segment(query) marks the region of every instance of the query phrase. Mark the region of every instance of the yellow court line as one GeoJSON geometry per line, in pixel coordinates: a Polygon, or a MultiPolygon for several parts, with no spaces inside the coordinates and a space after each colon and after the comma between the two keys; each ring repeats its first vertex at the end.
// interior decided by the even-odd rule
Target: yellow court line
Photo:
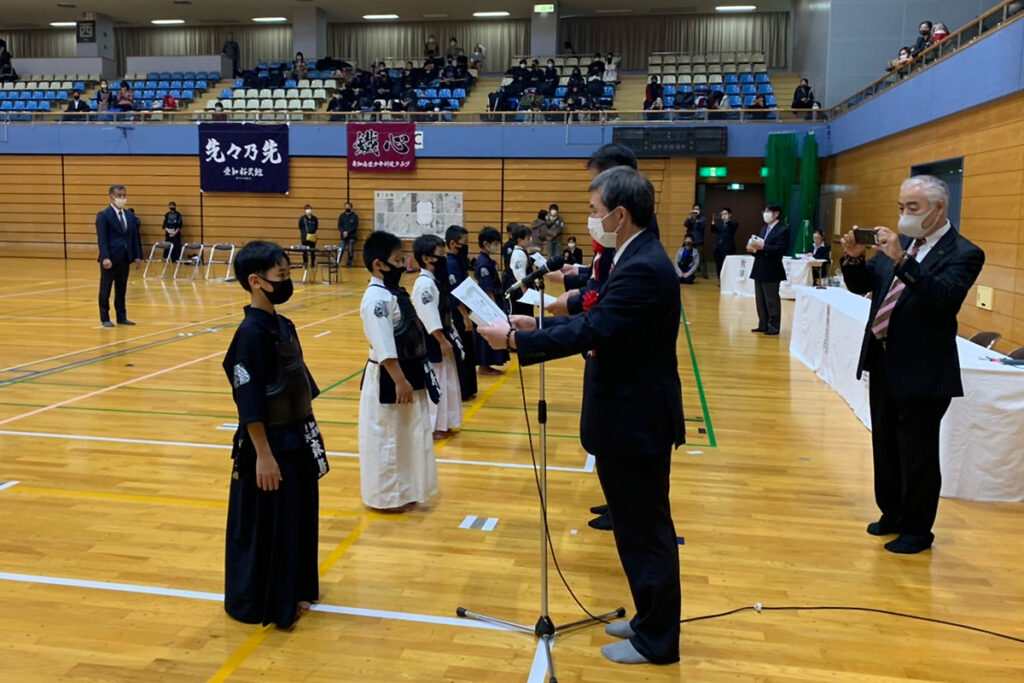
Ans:
{"type": "MultiPolygon", "coordinates": [[[[462,421],[464,427],[468,422],[486,403],[497,391],[510,375],[518,370],[518,360],[513,360],[512,364],[506,372],[494,382],[494,384],[477,399],[463,414],[462,421]]],[[[445,438],[439,441],[435,445],[435,452],[445,447],[458,432],[456,434],[445,438]]]]}
{"type": "MultiPolygon", "coordinates": [[[[219,670],[208,679],[208,683],[220,683],[227,680],[266,639],[274,628],[272,624],[258,629],[232,653],[219,670]]],[[[372,522],[373,518],[366,516],[356,527],[331,553],[319,566],[319,576],[323,577],[327,572],[358,539],[361,535],[372,522]]]]}

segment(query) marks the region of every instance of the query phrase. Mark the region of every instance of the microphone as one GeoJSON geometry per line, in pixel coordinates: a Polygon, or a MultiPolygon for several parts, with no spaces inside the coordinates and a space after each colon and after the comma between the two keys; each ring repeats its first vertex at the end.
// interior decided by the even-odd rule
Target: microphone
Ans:
{"type": "Polygon", "coordinates": [[[545,264],[512,285],[505,291],[505,296],[509,295],[521,287],[530,285],[535,281],[540,279],[550,272],[561,270],[565,260],[560,256],[556,256],[547,260],[545,264]]]}

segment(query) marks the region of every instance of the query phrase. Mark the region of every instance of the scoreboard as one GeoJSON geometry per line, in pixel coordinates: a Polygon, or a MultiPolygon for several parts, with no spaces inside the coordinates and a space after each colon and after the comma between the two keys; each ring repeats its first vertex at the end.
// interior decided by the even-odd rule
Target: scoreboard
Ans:
{"type": "Polygon", "coordinates": [[[612,139],[614,143],[621,144],[633,150],[637,157],[660,157],[714,155],[725,155],[727,151],[728,132],[726,126],[653,126],[651,127],[614,127],[612,139]]]}

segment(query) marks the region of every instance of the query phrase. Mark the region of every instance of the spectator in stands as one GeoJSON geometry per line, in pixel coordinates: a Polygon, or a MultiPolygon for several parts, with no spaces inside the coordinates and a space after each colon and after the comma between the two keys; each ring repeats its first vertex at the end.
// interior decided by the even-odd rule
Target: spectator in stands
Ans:
{"type": "Polygon", "coordinates": [[[574,86],[581,91],[586,89],[586,81],[579,67],[573,67],[567,84],[571,91],[574,86]]]}
{"type": "Polygon", "coordinates": [[[595,53],[591,62],[588,67],[588,78],[592,75],[597,75],[603,79],[605,68],[605,62],[599,53],[595,53]]]}
{"type": "Polygon", "coordinates": [[[14,69],[10,52],[7,49],[7,45],[5,41],[0,38],[0,81],[12,81],[17,80],[17,75],[14,69]]]}
{"type": "Polygon", "coordinates": [[[446,57],[454,60],[458,55],[460,50],[458,46],[458,42],[455,37],[451,37],[449,43],[446,53],[446,57]]]}
{"type": "Polygon", "coordinates": [[[911,62],[913,61],[912,48],[908,46],[905,46],[900,48],[897,58],[891,59],[886,69],[888,71],[897,73],[911,62]]]}
{"type": "Polygon", "coordinates": [[[164,259],[170,257],[172,261],[177,262],[180,257],[182,249],[182,236],[181,232],[183,225],[183,220],[182,216],[176,209],[176,203],[172,201],[168,206],[168,210],[164,217],[162,226],[165,232],[165,240],[171,244],[171,249],[164,249],[164,259]]]}
{"type": "Polygon", "coordinates": [[[344,121],[346,118],[337,112],[347,112],[352,110],[351,103],[346,103],[341,88],[334,92],[332,97],[327,106],[327,112],[334,112],[329,121],[336,122],[344,121]]]}
{"type": "Polygon", "coordinates": [[[812,120],[823,120],[824,117],[821,112],[822,106],[819,101],[814,101],[812,105],[812,112],[810,116],[812,120]]]}
{"type": "Polygon", "coordinates": [[[176,98],[169,92],[165,93],[161,103],[161,108],[165,111],[177,111],[178,105],[176,98]]]}
{"type": "Polygon", "coordinates": [[[559,79],[559,72],[555,67],[554,60],[548,59],[546,68],[543,73],[541,85],[539,87],[539,91],[547,97],[553,97],[557,90],[559,79]]]}
{"type": "Polygon", "coordinates": [[[426,61],[418,83],[418,87],[430,87],[434,86],[438,78],[438,75],[434,67],[434,63],[431,61],[426,61]]]}
{"type": "Polygon", "coordinates": [[[529,78],[528,76],[529,87],[539,89],[543,83],[544,77],[544,72],[540,65],[539,60],[534,59],[531,64],[529,71],[529,78]]]}
{"type": "Polygon", "coordinates": [[[241,73],[239,69],[240,53],[240,49],[238,44],[234,39],[233,33],[229,32],[226,40],[222,48],[222,54],[232,61],[232,78],[236,78],[240,77],[241,73]]]}
{"type": "Polygon", "coordinates": [[[923,21],[919,26],[919,35],[914,46],[911,51],[911,56],[915,57],[926,49],[931,46],[931,37],[933,26],[932,21],[923,21]]]}
{"type": "Polygon", "coordinates": [[[794,93],[792,105],[792,109],[811,109],[814,99],[814,94],[809,84],[808,80],[804,77],[800,82],[794,93]]]}
{"type": "MultiPolygon", "coordinates": [[[[80,91],[76,89],[72,91],[72,95],[67,105],[66,112],[73,114],[86,114],[90,112],[90,108],[88,104],[80,99],[80,91]]],[[[77,116],[65,117],[65,120],[81,120],[85,117],[77,116]]]]}
{"type": "MultiPolygon", "coordinates": [[[[757,94],[751,104],[747,106],[747,109],[758,110],[766,110],[769,108],[766,102],[765,96],[762,94],[757,94]]],[[[755,120],[762,120],[767,119],[768,115],[766,111],[763,113],[759,112],[748,114],[748,118],[755,120]]]]}
{"type": "Polygon", "coordinates": [[[664,111],[664,103],[662,97],[657,97],[648,107],[645,103],[645,108],[649,113],[645,114],[645,118],[648,120],[663,120],[664,116],[664,113],[658,113],[664,111]]]}
{"type": "Polygon", "coordinates": [[[439,52],[439,46],[436,39],[434,35],[429,35],[425,43],[424,54],[429,57],[433,57],[435,55],[439,52]]]}
{"type": "Polygon", "coordinates": [[[307,79],[309,69],[303,54],[302,52],[297,52],[294,59],[293,68],[291,72],[291,78],[295,80],[307,79]]]}
{"type": "Polygon", "coordinates": [[[346,267],[351,267],[353,262],[354,247],[357,237],[359,218],[358,214],[354,212],[351,202],[346,202],[343,211],[339,216],[338,221],[338,227],[340,239],[339,248],[342,255],[347,251],[348,255],[346,267]]]}
{"type": "Polygon", "coordinates": [[[657,75],[652,75],[646,88],[644,108],[646,110],[655,108],[654,105],[656,101],[659,105],[657,108],[662,110],[662,104],[663,88],[657,75]]]}
{"type": "Polygon", "coordinates": [[[583,265],[583,252],[577,245],[576,238],[570,235],[567,240],[567,247],[563,253],[563,257],[565,265],[583,265]]]}
{"type": "Polygon", "coordinates": [[[478,79],[482,75],[484,66],[486,59],[486,51],[484,47],[478,44],[474,49],[470,59],[470,67],[476,70],[478,79]]]}
{"type": "Polygon", "coordinates": [[[528,80],[529,72],[527,60],[525,58],[520,60],[518,66],[511,67],[506,74],[514,79],[521,77],[528,80]]]}
{"type": "Polygon", "coordinates": [[[932,31],[931,38],[932,44],[937,44],[949,36],[949,29],[942,23],[935,23],[932,31]]]}
{"type": "Polygon", "coordinates": [[[373,87],[376,99],[381,99],[386,101],[390,100],[394,84],[387,70],[378,70],[373,87]]]}
{"type": "Polygon", "coordinates": [[[609,52],[605,58],[604,75],[604,81],[612,83],[618,83],[617,72],[617,65],[614,59],[614,54],[609,52]]]}
{"type": "Polygon", "coordinates": [[[117,97],[117,108],[124,112],[124,111],[134,111],[135,95],[127,81],[122,81],[117,97]]]}
{"type": "Polygon", "coordinates": [[[109,86],[109,84],[105,79],[101,81],[100,86],[96,93],[95,97],[97,104],[97,111],[104,112],[109,111],[116,104],[116,99],[109,86]]]}
{"type": "Polygon", "coordinates": [[[315,262],[315,250],[317,242],[318,218],[313,214],[311,205],[306,204],[304,208],[304,213],[300,218],[298,224],[302,245],[310,250],[303,253],[303,264],[310,268],[315,262]]]}
{"type": "Polygon", "coordinates": [[[469,58],[465,53],[464,49],[460,48],[455,58],[455,62],[458,69],[468,73],[469,67],[469,58]]]}
{"type": "Polygon", "coordinates": [[[212,115],[211,120],[216,121],[227,121],[227,115],[225,111],[222,103],[219,101],[215,103],[214,109],[214,113],[212,115]]]}
{"type": "Polygon", "coordinates": [[[458,71],[452,58],[447,58],[446,62],[447,62],[441,73],[441,78],[444,85],[450,88],[455,87],[458,83],[458,71]]]}

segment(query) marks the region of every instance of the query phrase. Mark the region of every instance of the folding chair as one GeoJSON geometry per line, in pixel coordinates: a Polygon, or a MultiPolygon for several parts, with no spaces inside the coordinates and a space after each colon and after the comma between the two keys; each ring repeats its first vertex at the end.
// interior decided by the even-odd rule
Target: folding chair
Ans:
{"type": "Polygon", "coordinates": [[[157,262],[161,262],[164,264],[160,274],[153,276],[161,278],[165,277],[168,266],[171,262],[171,258],[173,254],[173,247],[172,243],[165,241],[153,243],[143,274],[144,279],[148,277],[148,271],[152,263],[157,262]],[[164,256],[158,259],[154,258],[158,249],[164,249],[164,256]]]}
{"type": "Polygon", "coordinates": [[[212,246],[209,250],[205,279],[210,281],[211,277],[211,270],[214,265],[225,265],[226,269],[223,278],[214,278],[226,282],[234,279],[231,273],[236,250],[234,245],[229,243],[220,243],[212,246]],[[218,258],[218,252],[228,252],[226,260],[218,258]]]}
{"type": "Polygon", "coordinates": [[[191,275],[186,279],[196,279],[199,273],[202,263],[202,258],[205,247],[202,243],[189,242],[183,245],[181,254],[174,270],[173,279],[179,279],[179,272],[183,264],[187,266],[191,265],[193,267],[191,275]]]}

